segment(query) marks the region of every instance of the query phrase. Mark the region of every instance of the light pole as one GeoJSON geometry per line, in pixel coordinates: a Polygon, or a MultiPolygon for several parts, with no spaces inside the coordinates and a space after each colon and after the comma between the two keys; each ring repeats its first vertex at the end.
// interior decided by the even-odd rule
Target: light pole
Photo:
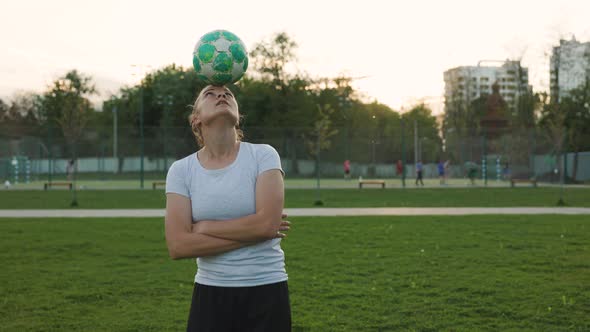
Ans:
{"type": "MultiPolygon", "coordinates": [[[[140,188],[144,190],[144,147],[145,149],[144,140],[144,109],[143,86],[141,80],[139,83],[140,85],[139,89],[140,97],[139,123],[140,129],[140,188]]],[[[145,74],[145,69],[151,69],[151,66],[147,65],[140,65],[132,64],[131,66],[139,70],[141,74],[145,74]]],[[[136,76],[136,72],[131,75],[136,76]]]]}
{"type": "MultiPolygon", "coordinates": [[[[400,117],[401,145],[401,150],[402,170],[401,176],[402,182],[402,187],[405,188],[406,184],[405,185],[406,170],[405,172],[406,165],[405,152],[404,131],[404,117],[402,116],[400,117]]],[[[403,109],[402,107],[402,111],[403,113],[403,109]]]]}
{"type": "Polygon", "coordinates": [[[418,133],[417,120],[414,119],[414,160],[414,167],[416,167],[418,160],[418,133]]]}
{"type": "Polygon", "coordinates": [[[375,145],[380,143],[377,139],[376,135],[377,131],[377,123],[376,116],[372,114],[373,124],[373,137],[371,140],[371,155],[372,153],[371,162],[371,172],[369,172],[371,176],[375,177],[377,172],[376,171],[375,149],[375,145]]]}
{"type": "Polygon", "coordinates": [[[144,106],[143,87],[144,86],[140,85],[140,139],[140,188],[144,190],[144,153],[145,149],[144,140],[144,106]]]}
{"type": "Polygon", "coordinates": [[[167,163],[168,165],[168,157],[167,159],[168,151],[168,137],[167,133],[169,124],[169,113],[172,109],[173,101],[174,96],[169,94],[164,96],[158,95],[156,98],[158,104],[161,108],[163,113],[162,116],[161,126],[163,135],[163,143],[164,165],[164,172],[168,171],[167,163]]]}
{"type": "Polygon", "coordinates": [[[350,139],[350,122],[349,124],[350,116],[351,102],[349,99],[348,94],[344,93],[338,97],[339,101],[339,105],[342,110],[343,117],[345,121],[345,128],[344,126],[345,133],[344,137],[346,142],[345,147],[345,160],[350,160],[350,148],[351,144],[350,139]]]}
{"type": "Polygon", "coordinates": [[[114,172],[115,174],[118,173],[118,164],[119,166],[118,157],[118,111],[117,106],[114,106],[113,109],[113,158],[115,163],[114,172]]]}

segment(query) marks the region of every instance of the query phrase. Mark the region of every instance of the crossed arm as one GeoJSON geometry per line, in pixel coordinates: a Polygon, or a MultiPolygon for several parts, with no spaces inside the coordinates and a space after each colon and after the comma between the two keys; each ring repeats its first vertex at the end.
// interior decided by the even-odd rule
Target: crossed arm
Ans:
{"type": "Polygon", "coordinates": [[[218,221],[200,221],[195,224],[192,223],[191,203],[189,198],[181,195],[171,193],[167,194],[165,226],[166,239],[170,257],[174,259],[199,257],[215,255],[237,249],[245,246],[275,238],[281,238],[286,235],[280,232],[289,230],[289,221],[283,221],[284,187],[282,175],[279,170],[269,170],[258,176],[256,184],[256,210],[254,214],[230,220],[218,221]]]}

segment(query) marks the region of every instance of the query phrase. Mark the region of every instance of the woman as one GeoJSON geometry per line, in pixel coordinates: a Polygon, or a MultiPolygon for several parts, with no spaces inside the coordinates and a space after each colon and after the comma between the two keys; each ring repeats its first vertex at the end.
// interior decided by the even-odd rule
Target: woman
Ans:
{"type": "Polygon", "coordinates": [[[187,331],[291,331],[291,320],[289,299],[283,251],[279,245],[290,225],[288,221],[283,221],[284,185],[279,155],[271,146],[241,142],[242,134],[238,126],[240,117],[237,102],[230,90],[225,87],[206,86],[195,101],[189,121],[201,149],[185,158],[177,161],[170,167],[166,181],[167,198],[165,227],[167,244],[170,256],[175,259],[196,257],[198,266],[189,317],[187,331]]]}

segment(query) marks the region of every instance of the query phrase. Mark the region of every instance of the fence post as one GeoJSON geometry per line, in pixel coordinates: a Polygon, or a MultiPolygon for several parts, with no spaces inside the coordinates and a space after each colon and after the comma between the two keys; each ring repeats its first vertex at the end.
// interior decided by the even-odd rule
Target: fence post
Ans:
{"type": "Polygon", "coordinates": [[[405,152],[404,131],[404,120],[402,116],[401,119],[401,125],[400,123],[401,129],[401,143],[402,163],[402,172],[401,176],[402,182],[402,187],[405,188],[406,186],[405,179],[406,181],[406,163],[405,152]]]}
{"type": "Polygon", "coordinates": [[[486,143],[486,132],[484,128],[483,135],[483,148],[482,167],[482,174],[484,182],[484,185],[487,186],[487,153],[486,148],[487,150],[486,143]]]}

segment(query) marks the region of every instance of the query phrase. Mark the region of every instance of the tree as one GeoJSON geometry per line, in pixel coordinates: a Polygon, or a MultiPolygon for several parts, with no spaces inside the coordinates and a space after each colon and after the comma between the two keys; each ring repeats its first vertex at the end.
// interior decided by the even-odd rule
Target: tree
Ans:
{"type": "Polygon", "coordinates": [[[542,99],[541,99],[544,105],[542,112],[542,116],[540,124],[545,130],[543,131],[549,140],[553,143],[556,156],[563,156],[563,161],[560,165],[560,169],[559,173],[561,176],[561,182],[560,197],[556,205],[562,206],[566,204],[563,199],[563,186],[566,179],[565,159],[568,155],[563,155],[564,141],[567,135],[566,122],[567,116],[558,102],[554,101],[549,102],[546,94],[544,94],[542,99]]]}
{"type": "Polygon", "coordinates": [[[6,120],[7,122],[8,114],[8,106],[1,98],[0,100],[0,124],[3,124],[6,120]]]}
{"type": "Polygon", "coordinates": [[[263,41],[257,44],[251,54],[256,72],[262,81],[270,83],[271,87],[275,92],[268,97],[269,118],[266,122],[271,126],[285,128],[285,133],[282,144],[292,162],[291,169],[294,174],[298,174],[297,153],[298,148],[288,148],[296,146],[292,144],[299,139],[299,135],[303,134],[300,128],[295,128],[294,124],[298,123],[303,119],[309,119],[310,106],[307,89],[310,84],[309,80],[302,75],[289,74],[286,69],[288,65],[293,64],[297,61],[296,51],[297,45],[285,32],[274,34],[270,41],[263,41]]]}
{"type": "Polygon", "coordinates": [[[277,90],[283,90],[288,85],[290,77],[286,71],[286,66],[291,63],[296,61],[297,57],[295,52],[297,45],[286,33],[281,32],[274,35],[270,41],[263,41],[257,44],[251,54],[256,71],[261,74],[263,79],[269,77],[277,90]]]}
{"type": "MultiPolygon", "coordinates": [[[[83,75],[74,69],[62,77],[53,82],[49,89],[44,95],[43,102],[49,121],[54,120],[60,127],[66,142],[70,149],[70,153],[74,162],[76,162],[78,149],[76,145],[81,138],[86,125],[93,109],[88,98],[97,92],[92,82],[92,77],[83,75]]],[[[77,167],[74,167],[73,174],[73,197],[71,206],[77,206],[76,189],[76,171],[77,167]]]]}
{"type": "MultiPolygon", "coordinates": [[[[187,119],[192,109],[189,105],[193,104],[199,92],[205,85],[198,80],[194,70],[173,64],[146,74],[139,85],[122,87],[118,93],[103,103],[103,113],[100,121],[108,131],[116,115],[119,128],[119,142],[139,141],[139,125],[140,111],[143,107],[145,135],[148,139],[145,152],[148,157],[157,158],[170,155],[177,158],[189,154],[194,148],[194,140],[190,134],[187,119]]],[[[119,144],[119,171],[123,169],[124,156],[137,153],[136,144],[119,144]]],[[[109,132],[104,132],[105,137],[110,137],[109,132]]]]}
{"type": "Polygon", "coordinates": [[[564,125],[567,131],[567,147],[574,151],[574,157],[572,174],[571,178],[575,180],[577,175],[578,166],[579,152],[590,148],[590,79],[586,79],[586,83],[570,91],[567,95],[560,98],[559,107],[563,113],[564,121],[564,125]]]}
{"type": "Polygon", "coordinates": [[[319,196],[320,182],[320,159],[321,151],[330,148],[331,144],[330,138],[338,133],[338,130],[332,128],[332,123],[329,116],[334,112],[330,105],[317,105],[318,114],[318,118],[315,123],[314,129],[315,133],[315,137],[304,137],[305,142],[310,154],[315,156],[316,164],[317,188],[317,195],[315,205],[324,205],[319,196]]]}
{"type": "Polygon", "coordinates": [[[30,136],[37,133],[39,124],[39,111],[38,100],[39,96],[31,92],[26,92],[22,93],[17,93],[12,96],[9,105],[0,100],[0,126],[4,135],[8,136],[17,137],[30,136]]]}
{"type": "Polygon", "coordinates": [[[431,110],[423,104],[420,104],[413,107],[409,112],[402,114],[403,119],[407,125],[407,130],[413,130],[415,121],[418,128],[418,147],[414,146],[414,141],[410,140],[409,149],[417,149],[420,153],[418,157],[420,159],[433,162],[438,160],[442,151],[442,142],[439,134],[438,125],[435,118],[432,114],[431,110]]]}
{"type": "MultiPolygon", "coordinates": [[[[328,103],[322,106],[317,104],[317,118],[314,125],[313,135],[308,135],[304,136],[305,144],[310,154],[317,157],[322,150],[330,149],[332,143],[330,138],[337,134],[339,130],[332,128],[332,121],[330,118],[334,111],[328,103]]],[[[319,164],[317,164],[317,168],[319,169],[319,164]]]]}
{"type": "Polygon", "coordinates": [[[452,97],[445,100],[445,111],[443,116],[442,133],[445,143],[445,151],[456,160],[462,163],[465,157],[465,145],[475,139],[479,134],[480,117],[477,116],[485,105],[485,95],[471,102],[465,100],[461,91],[455,91],[452,97]]]}
{"type": "Polygon", "coordinates": [[[72,146],[81,138],[83,130],[87,123],[93,108],[88,98],[92,95],[96,94],[96,89],[92,82],[92,77],[83,75],[76,70],[72,70],[62,77],[53,82],[52,87],[43,95],[43,103],[49,119],[58,123],[68,144],[72,146]]]}

